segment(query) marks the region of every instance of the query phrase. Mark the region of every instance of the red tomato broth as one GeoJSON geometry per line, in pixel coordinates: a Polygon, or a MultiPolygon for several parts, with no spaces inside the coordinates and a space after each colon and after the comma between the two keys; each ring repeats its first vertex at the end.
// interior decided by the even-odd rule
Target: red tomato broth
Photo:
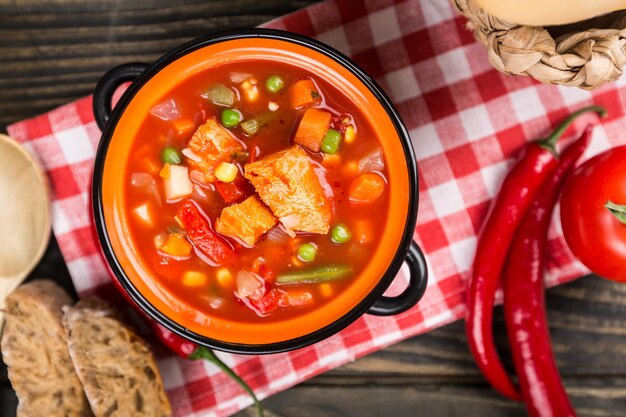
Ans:
{"type": "MultiPolygon", "coordinates": [[[[252,105],[240,96],[233,107],[241,111],[246,119],[267,113],[267,102],[272,101],[280,105],[274,116],[255,136],[247,137],[239,127],[230,130],[246,145],[248,151],[256,150],[254,159],[259,159],[293,145],[293,136],[304,109],[294,110],[290,108],[289,87],[295,81],[304,77],[311,77],[321,90],[323,102],[315,107],[331,111],[334,115],[347,114],[356,128],[356,139],[351,143],[343,142],[338,152],[341,162],[326,169],[326,179],[334,193],[334,214],[331,224],[343,223],[354,233],[356,221],[368,221],[373,236],[368,243],[361,244],[353,237],[348,243],[338,244],[332,242],[329,235],[298,233],[295,239],[299,243],[313,243],[318,247],[315,261],[307,264],[296,260],[297,245],[291,238],[280,244],[263,237],[250,249],[230,238],[240,259],[235,265],[227,265],[233,277],[232,286],[222,287],[215,279],[215,267],[210,266],[194,253],[186,260],[175,259],[159,253],[154,247],[154,236],[177,227],[175,216],[181,202],[172,203],[154,204],[158,209],[158,215],[153,216],[154,226],[146,227],[130,214],[128,223],[133,244],[143,261],[166,289],[206,315],[247,322],[267,322],[278,321],[322,307],[343,290],[358,276],[379,244],[389,207],[389,199],[387,191],[375,201],[367,204],[356,204],[348,201],[347,191],[352,180],[358,176],[355,167],[362,158],[379,148],[376,137],[366,117],[333,85],[303,69],[279,62],[263,62],[261,66],[255,61],[227,64],[201,72],[179,84],[172,90],[164,94],[160,103],[171,99],[175,101],[183,119],[192,120],[194,128],[182,135],[175,133],[171,121],[165,121],[149,114],[141,124],[137,137],[131,148],[126,175],[126,209],[128,213],[152,198],[131,184],[131,175],[147,170],[133,167],[163,166],[160,157],[163,147],[172,145],[182,150],[197,127],[210,117],[219,119],[222,108],[199,96],[203,91],[218,82],[230,87],[229,74],[235,72],[252,74],[258,81],[259,99],[252,105]],[[313,301],[304,306],[290,306],[277,309],[262,317],[234,295],[237,269],[251,271],[253,262],[258,256],[266,260],[265,268],[275,275],[292,269],[301,270],[320,265],[349,263],[355,269],[350,277],[324,284],[276,285],[269,283],[268,288],[277,288],[292,293],[310,292],[313,301]],[[199,287],[187,287],[182,282],[182,274],[189,270],[206,272],[208,277],[207,283],[199,287]],[[286,84],[279,93],[269,93],[265,87],[265,79],[274,74],[281,76],[286,84]],[[212,295],[224,300],[223,305],[213,309],[207,300],[212,295]],[[329,285],[332,295],[327,296],[329,285]]],[[[226,205],[216,191],[206,188],[207,199],[195,191],[191,198],[198,203],[210,219],[214,230],[215,220],[226,205]]],[[[323,163],[323,153],[307,152],[309,157],[319,163],[323,163]]],[[[153,173],[161,193],[163,193],[162,179],[153,173]]],[[[387,179],[386,166],[380,173],[387,179]]]]}

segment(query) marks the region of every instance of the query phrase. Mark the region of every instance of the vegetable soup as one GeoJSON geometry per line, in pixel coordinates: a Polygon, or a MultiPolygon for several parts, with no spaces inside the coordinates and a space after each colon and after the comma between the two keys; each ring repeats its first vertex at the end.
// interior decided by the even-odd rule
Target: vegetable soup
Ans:
{"type": "Polygon", "coordinates": [[[161,285],[207,315],[248,322],[270,321],[301,314],[322,306],[342,291],[365,267],[380,243],[385,218],[389,210],[387,171],[381,148],[365,116],[337,88],[303,69],[275,61],[258,61],[225,64],[196,75],[165,94],[143,121],[129,157],[125,191],[132,239],[138,252],[161,285]]]}

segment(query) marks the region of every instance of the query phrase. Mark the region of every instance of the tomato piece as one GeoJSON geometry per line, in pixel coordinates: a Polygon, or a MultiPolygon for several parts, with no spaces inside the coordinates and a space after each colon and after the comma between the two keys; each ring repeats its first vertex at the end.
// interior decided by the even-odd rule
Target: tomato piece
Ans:
{"type": "Polygon", "coordinates": [[[246,198],[254,193],[254,188],[251,183],[242,176],[238,174],[236,178],[233,182],[228,183],[217,181],[214,184],[219,194],[226,203],[236,203],[246,198]]]}
{"type": "Polygon", "coordinates": [[[236,255],[231,245],[215,233],[212,229],[209,221],[205,215],[195,203],[191,200],[187,200],[178,208],[178,216],[184,229],[185,229],[190,240],[195,247],[211,261],[216,264],[221,265],[231,263],[235,260],[236,255]]]}
{"type": "Polygon", "coordinates": [[[561,199],[561,218],[564,235],[573,254],[594,273],[605,278],[626,283],[626,226],[604,206],[609,202],[621,205],[626,204],[626,146],[621,146],[610,150],[587,161],[578,168],[565,185],[561,199]]]}
{"type": "Polygon", "coordinates": [[[257,312],[263,316],[265,316],[272,312],[278,308],[283,306],[288,305],[287,295],[284,291],[277,289],[273,289],[266,292],[264,296],[257,300],[249,300],[250,304],[257,310],[257,312]]]}

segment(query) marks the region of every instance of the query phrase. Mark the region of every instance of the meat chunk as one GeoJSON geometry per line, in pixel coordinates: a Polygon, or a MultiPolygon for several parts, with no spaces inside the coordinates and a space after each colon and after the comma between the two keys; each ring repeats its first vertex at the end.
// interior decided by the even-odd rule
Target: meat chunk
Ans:
{"type": "Polygon", "coordinates": [[[253,185],[264,203],[268,205],[274,214],[288,230],[322,234],[328,233],[332,214],[332,207],[314,170],[313,164],[303,149],[296,145],[289,149],[275,153],[245,166],[245,176],[253,185]]]}
{"type": "Polygon", "coordinates": [[[259,238],[276,224],[276,219],[268,207],[264,205],[256,195],[252,195],[240,203],[224,208],[219,218],[216,223],[216,232],[239,239],[244,243],[249,246],[255,245],[259,238]]]}
{"type": "Polygon", "coordinates": [[[214,171],[217,165],[222,162],[230,162],[237,153],[244,150],[243,145],[226,129],[220,125],[214,117],[212,117],[199,127],[193,135],[188,146],[203,162],[196,162],[199,167],[205,174],[206,178],[209,182],[213,182],[214,178],[214,171]]]}

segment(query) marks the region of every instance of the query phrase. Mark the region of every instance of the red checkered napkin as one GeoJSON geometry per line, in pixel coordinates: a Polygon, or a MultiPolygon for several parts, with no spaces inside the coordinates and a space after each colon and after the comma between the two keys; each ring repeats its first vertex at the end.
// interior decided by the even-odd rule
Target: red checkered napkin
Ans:
{"type": "MultiPolygon", "coordinates": [[[[476,245],[476,235],[490,203],[515,156],[526,141],[543,136],[569,112],[595,101],[611,110],[609,119],[595,129],[590,156],[611,146],[626,143],[626,120],[623,101],[626,79],[593,92],[543,85],[526,78],[504,76],[491,68],[486,53],[466,29],[464,19],[456,15],[448,2],[440,0],[410,0],[336,1],[329,0],[268,23],[267,27],[289,30],[317,38],[347,54],[375,78],[394,101],[408,127],[419,162],[420,182],[420,210],[415,238],[427,254],[430,267],[430,282],[424,299],[412,310],[391,318],[365,316],[340,333],[313,346],[288,353],[266,356],[219,355],[247,380],[260,397],[266,397],[306,379],[388,345],[456,320],[463,315],[465,283],[476,245]]],[[[8,132],[40,157],[51,179],[53,191],[53,228],[78,292],[83,294],[111,283],[102,260],[90,227],[89,190],[92,165],[100,134],[91,114],[91,98],[85,98],[33,119],[11,125],[8,132]]],[[[171,355],[159,361],[176,416],[226,416],[252,403],[248,395],[210,364],[184,361],[171,355]]],[[[550,232],[547,284],[554,285],[588,272],[568,253],[557,218],[550,232]]],[[[395,291],[408,281],[404,268],[394,282],[395,291]]],[[[575,124],[575,133],[581,133],[585,120],[575,124]]]]}

